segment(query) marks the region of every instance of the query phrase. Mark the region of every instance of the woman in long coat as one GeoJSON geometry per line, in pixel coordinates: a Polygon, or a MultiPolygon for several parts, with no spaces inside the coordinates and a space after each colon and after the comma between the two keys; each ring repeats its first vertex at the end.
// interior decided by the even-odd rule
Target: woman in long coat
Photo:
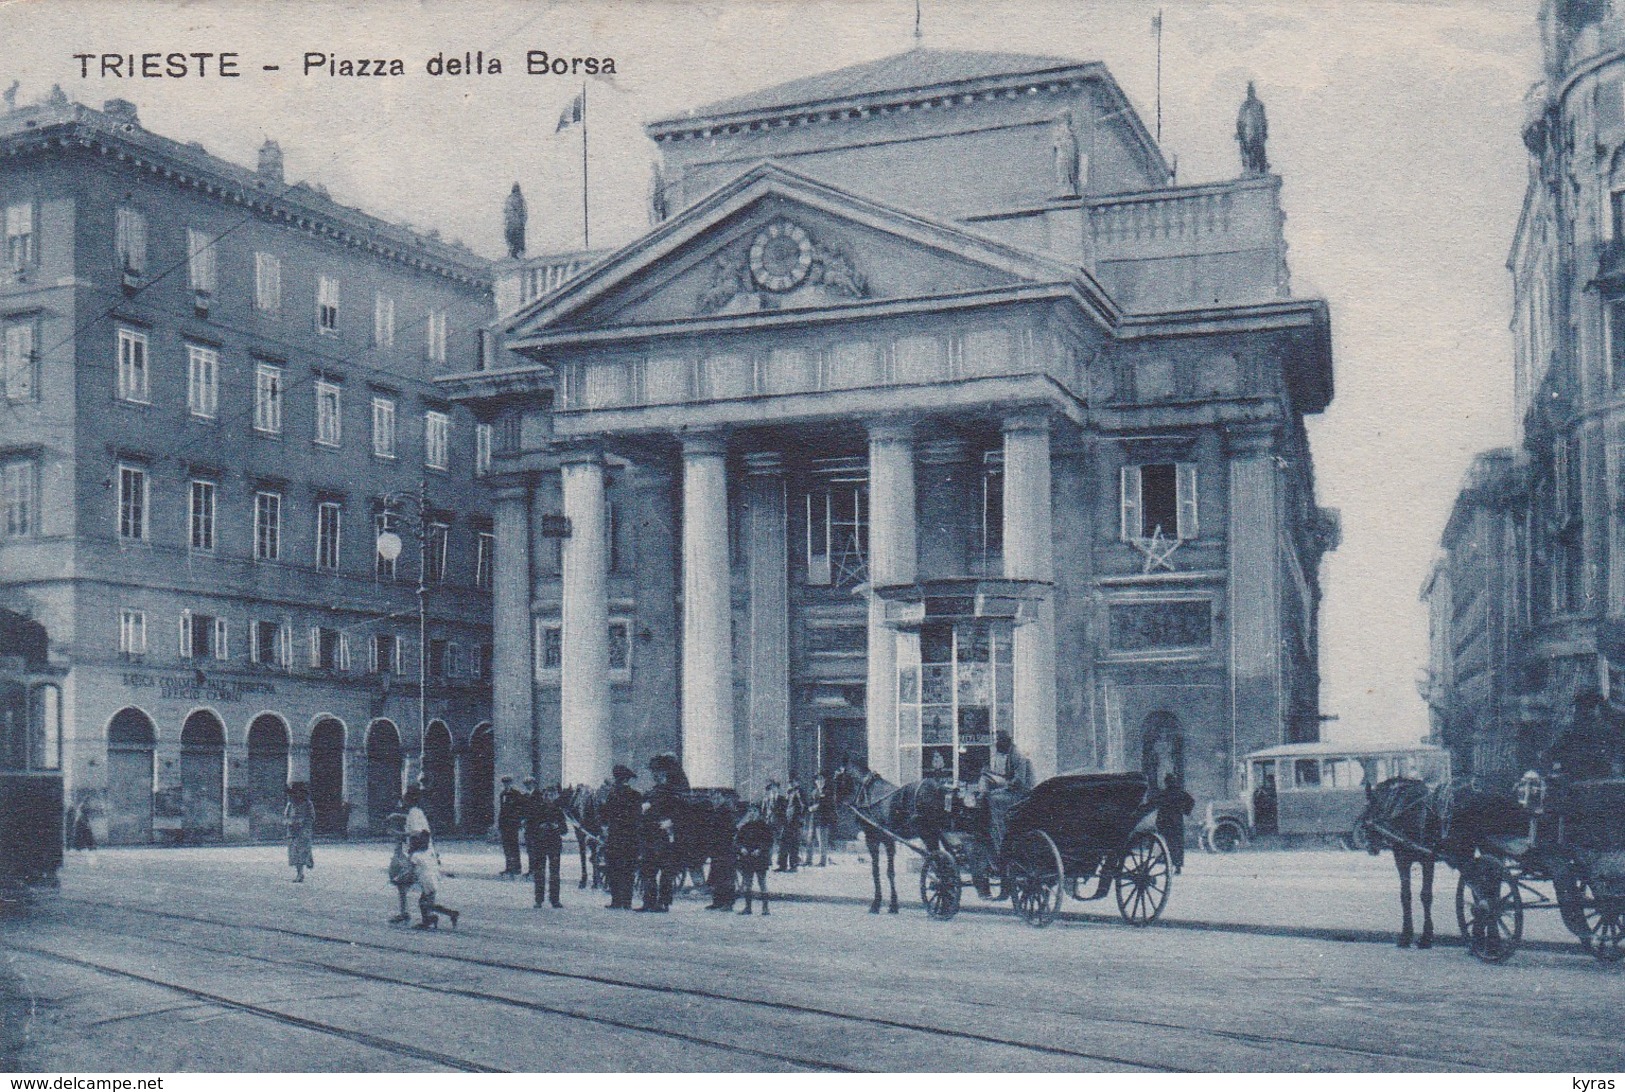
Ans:
{"type": "Polygon", "coordinates": [[[288,864],[296,869],[295,882],[304,882],[305,869],[314,867],[312,848],[315,818],[314,806],[310,799],[307,785],[301,781],[288,785],[284,819],[288,844],[288,864]]]}

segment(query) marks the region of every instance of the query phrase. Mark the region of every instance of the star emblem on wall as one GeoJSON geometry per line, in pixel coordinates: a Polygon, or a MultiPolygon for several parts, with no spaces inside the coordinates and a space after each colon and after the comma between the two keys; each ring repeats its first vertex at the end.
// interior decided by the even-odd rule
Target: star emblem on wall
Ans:
{"type": "Polygon", "coordinates": [[[1146,556],[1142,572],[1147,576],[1160,569],[1171,572],[1175,571],[1170,559],[1173,553],[1177,551],[1182,543],[1180,539],[1165,537],[1159,525],[1151,537],[1136,540],[1135,545],[1146,556]]]}

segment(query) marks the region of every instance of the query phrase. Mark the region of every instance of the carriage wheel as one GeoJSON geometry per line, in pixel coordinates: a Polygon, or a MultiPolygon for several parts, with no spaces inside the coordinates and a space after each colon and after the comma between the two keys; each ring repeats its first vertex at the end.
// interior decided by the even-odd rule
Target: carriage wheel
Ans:
{"type": "Polygon", "coordinates": [[[1246,837],[1239,823],[1232,820],[1220,820],[1208,831],[1204,831],[1204,846],[1211,853],[1234,853],[1246,844],[1246,837]]]}
{"type": "Polygon", "coordinates": [[[1123,920],[1137,927],[1149,925],[1159,917],[1165,906],[1171,883],[1171,857],[1169,849],[1161,834],[1143,830],[1131,839],[1116,881],[1116,897],[1123,920]]]}
{"type": "Polygon", "coordinates": [[[1052,839],[1043,830],[1033,830],[1020,834],[1007,856],[1006,871],[1011,900],[1016,911],[1028,925],[1041,928],[1051,923],[1058,914],[1063,895],[1064,867],[1059,851],[1052,839]]]}
{"type": "Polygon", "coordinates": [[[948,853],[938,850],[925,859],[920,876],[920,897],[930,918],[946,922],[956,915],[960,907],[961,889],[958,865],[948,853]]]}
{"type": "Polygon", "coordinates": [[[1598,895],[1589,877],[1575,882],[1579,914],[1585,930],[1589,948],[1597,959],[1606,962],[1618,962],[1625,957],[1625,898],[1598,895]]]}
{"type": "Polygon", "coordinates": [[[1521,941],[1524,911],[1521,890],[1503,863],[1491,858],[1478,858],[1463,871],[1458,882],[1456,904],[1458,925],[1470,954],[1485,963],[1502,963],[1511,957],[1521,941]]]}

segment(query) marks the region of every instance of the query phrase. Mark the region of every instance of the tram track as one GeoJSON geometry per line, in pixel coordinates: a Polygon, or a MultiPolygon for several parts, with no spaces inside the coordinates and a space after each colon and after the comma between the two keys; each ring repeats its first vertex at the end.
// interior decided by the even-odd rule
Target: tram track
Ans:
{"type": "MultiPolygon", "coordinates": [[[[455,953],[425,952],[420,949],[260,923],[228,922],[202,916],[124,905],[121,910],[226,929],[244,929],[322,943],[439,960],[490,969],[636,991],[751,1007],[972,1042],[1089,1062],[1126,1066],[1150,1071],[1183,1072],[1187,1070],[1160,1062],[1088,1051],[886,1017],[850,1013],[801,1002],[752,997],[689,986],[678,986],[455,953]]],[[[1437,1054],[1376,1049],[1326,1041],[1061,1009],[1057,1015],[1156,1033],[1197,1035],[1250,1046],[1317,1050],[1372,1060],[1438,1066],[1437,1054]]],[[[353,977],[413,987],[418,983],[311,960],[278,960],[227,949],[210,949],[223,954],[288,965],[303,965],[353,977]]],[[[527,1007],[534,1003],[473,991],[450,991],[472,993],[473,999],[527,1007]]],[[[1489,1067],[1454,1058],[1448,1064],[1466,1070],[1486,1071],[1489,1067]]],[[[827,1062],[782,1057],[770,1059],[828,1068],[827,1062]]],[[[103,910],[101,904],[83,903],[103,910]]],[[[641,1027],[635,1030],[665,1032],[641,1027]]]]}

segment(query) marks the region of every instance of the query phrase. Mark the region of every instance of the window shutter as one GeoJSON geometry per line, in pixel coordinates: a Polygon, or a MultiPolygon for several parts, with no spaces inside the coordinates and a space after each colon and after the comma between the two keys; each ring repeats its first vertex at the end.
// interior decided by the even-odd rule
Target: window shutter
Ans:
{"type": "Polygon", "coordinates": [[[392,644],[392,668],[395,674],[399,675],[404,673],[403,666],[403,651],[404,643],[397,635],[392,644]]]}
{"type": "Polygon", "coordinates": [[[191,642],[191,610],[184,610],[180,613],[178,634],[179,640],[179,654],[181,658],[191,658],[193,654],[191,642]]]}
{"type": "Polygon", "coordinates": [[[347,673],[350,669],[350,649],[348,635],[341,631],[338,636],[338,662],[339,670],[347,673]]]}
{"type": "Polygon", "coordinates": [[[380,669],[379,652],[379,637],[375,635],[370,641],[369,658],[369,671],[374,674],[378,673],[380,669]]]}
{"type": "Polygon", "coordinates": [[[250,661],[254,663],[262,663],[262,654],[260,644],[259,622],[251,620],[249,624],[250,656],[250,661]]]}
{"type": "Polygon", "coordinates": [[[309,629],[309,666],[314,669],[320,667],[320,654],[321,638],[320,627],[312,626],[309,629]]]}
{"type": "Polygon", "coordinates": [[[215,645],[214,654],[217,660],[229,660],[229,626],[226,619],[216,619],[214,638],[215,645]]]}
{"type": "Polygon", "coordinates": [[[1120,489],[1121,505],[1120,536],[1123,541],[1136,541],[1142,537],[1141,502],[1141,468],[1137,465],[1126,465],[1121,468],[1120,489]]]}
{"type": "Polygon", "coordinates": [[[1197,478],[1197,465],[1192,463],[1179,463],[1177,467],[1176,485],[1178,508],[1178,525],[1177,534],[1180,541],[1193,540],[1199,537],[1197,478]]]}
{"type": "Polygon", "coordinates": [[[292,654],[292,628],[290,623],[284,622],[278,627],[278,639],[279,643],[278,660],[279,664],[285,669],[291,668],[292,654]]]}

